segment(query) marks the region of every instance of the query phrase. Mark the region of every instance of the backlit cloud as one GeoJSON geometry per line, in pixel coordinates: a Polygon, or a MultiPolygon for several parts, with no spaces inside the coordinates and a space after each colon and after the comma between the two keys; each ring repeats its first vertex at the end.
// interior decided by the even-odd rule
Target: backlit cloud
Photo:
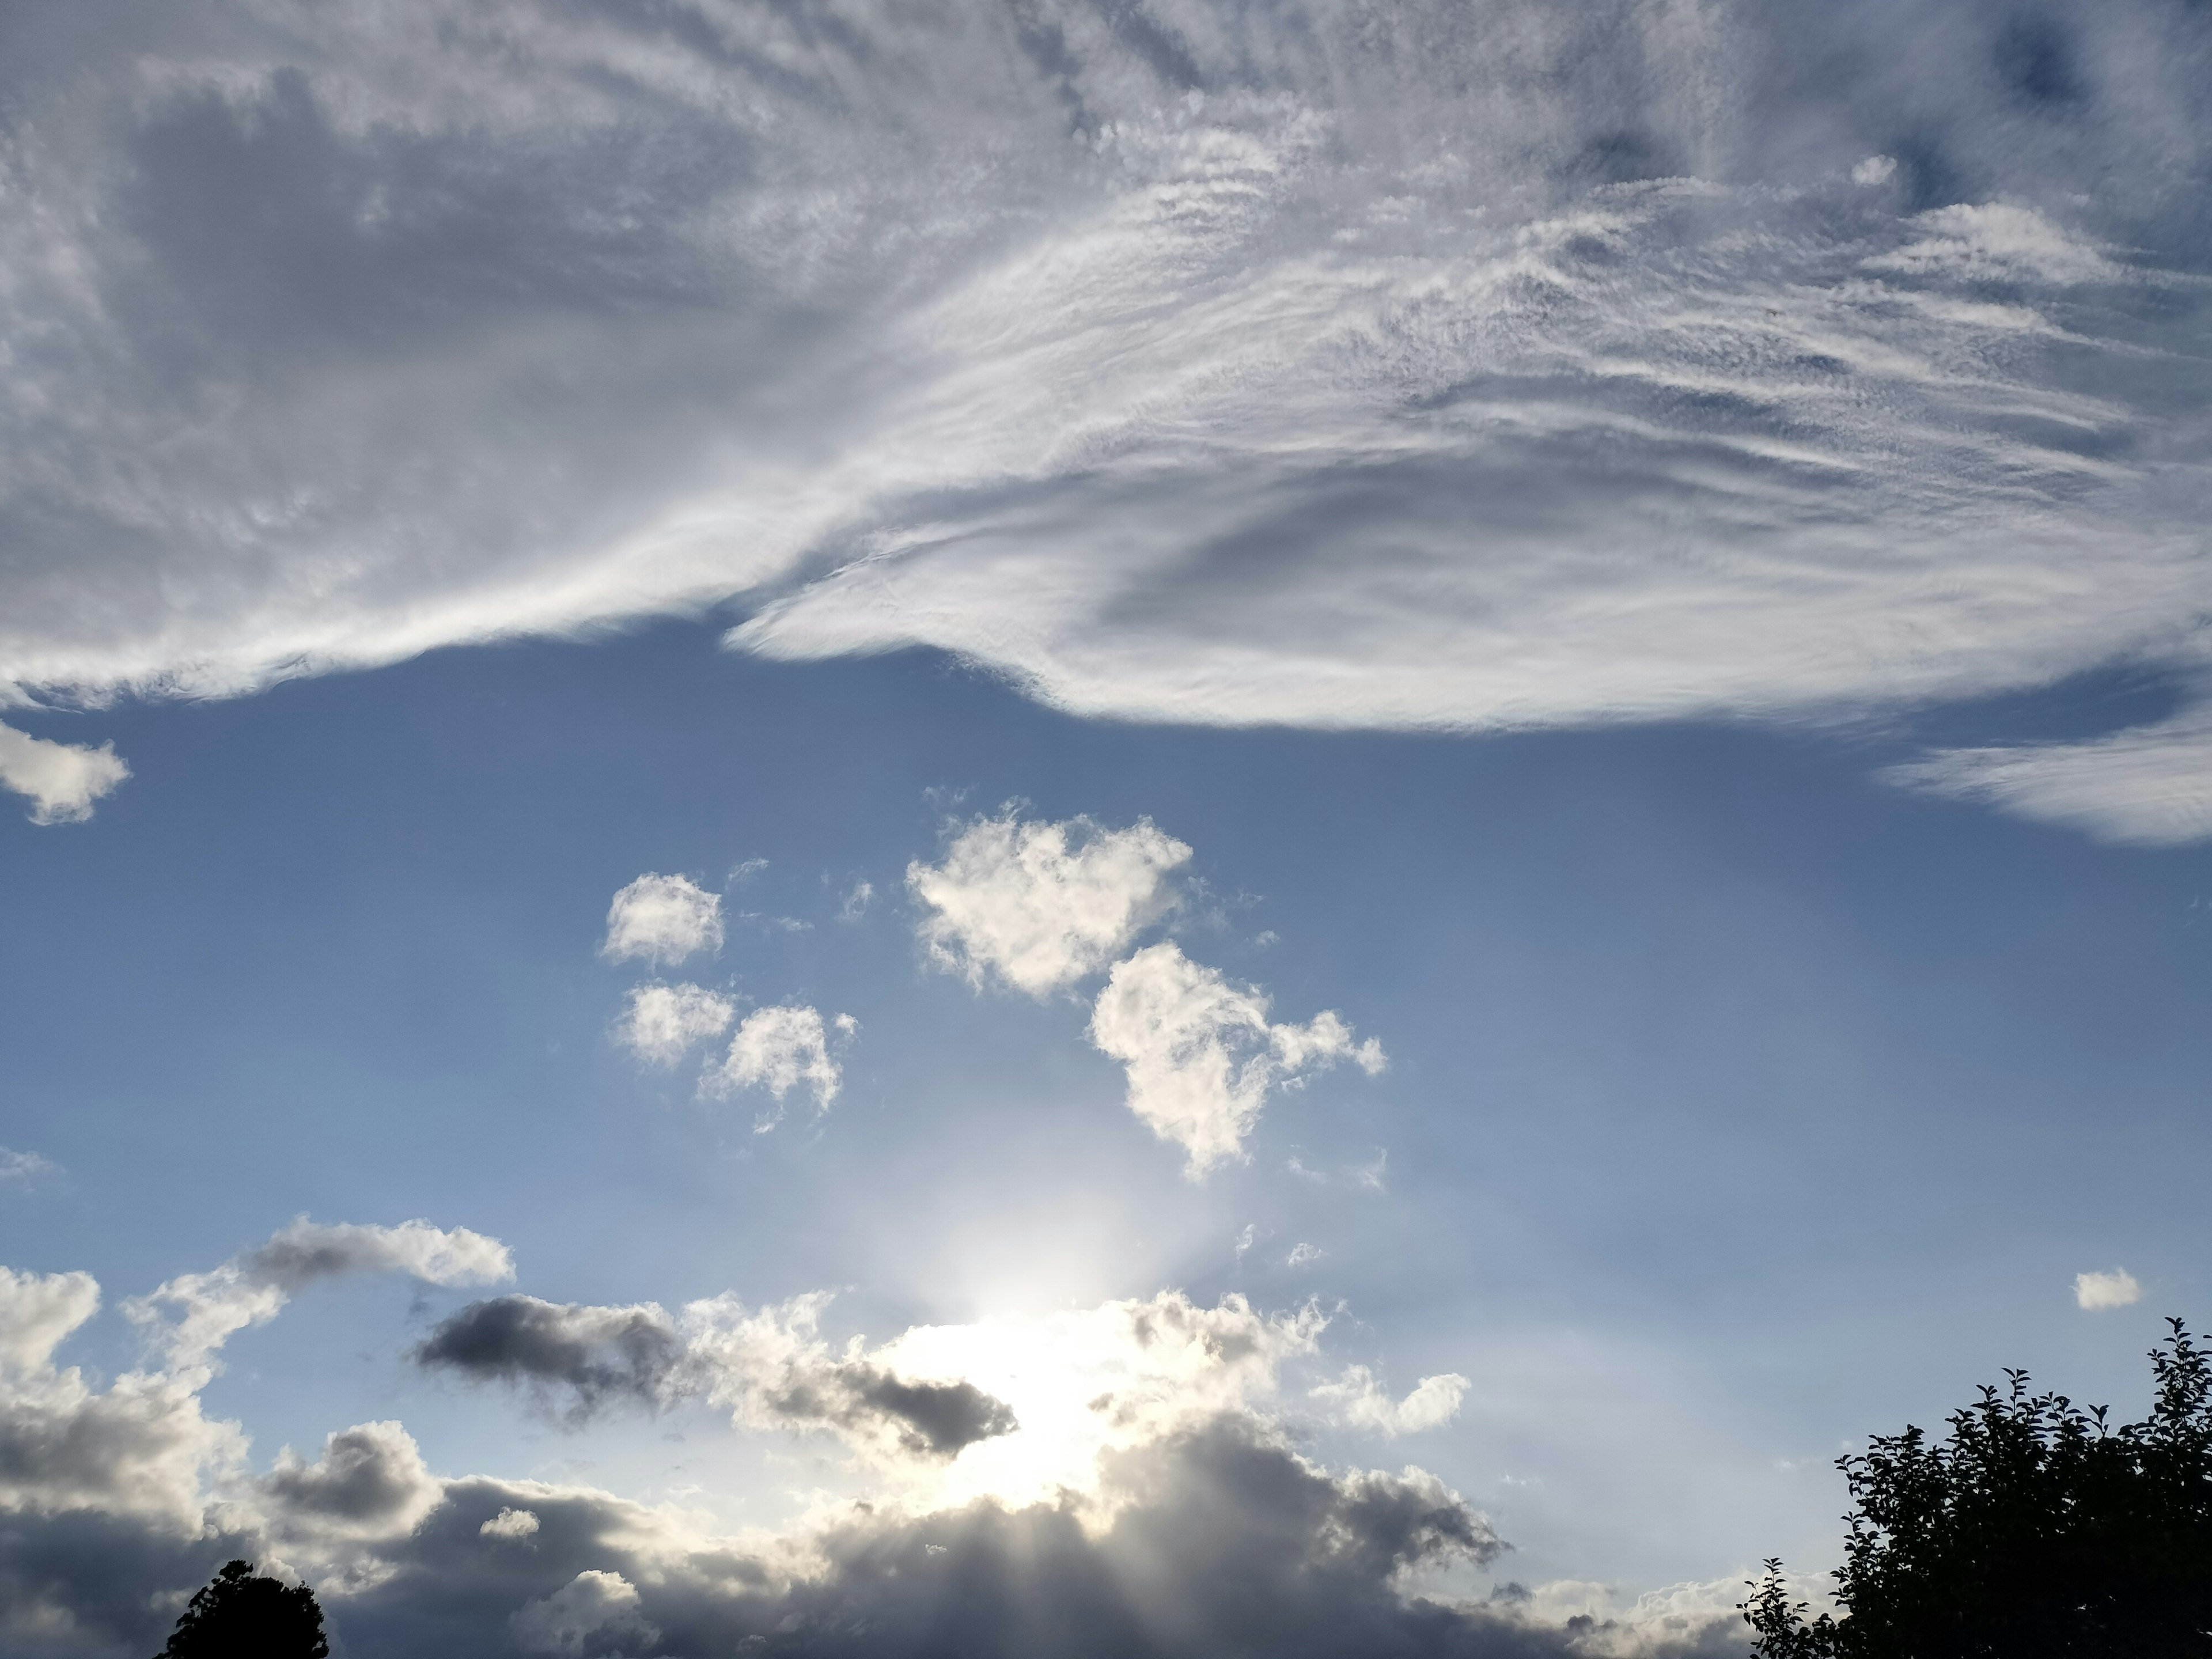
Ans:
{"type": "Polygon", "coordinates": [[[1323,1012],[1304,1025],[1270,1024],[1270,999],[1256,988],[1236,986],[1215,969],[1191,962],[1172,941],[1148,946],[1115,966],[1095,1007],[1090,1031],[1094,1044],[1127,1068],[1129,1107],[1157,1135],[1185,1147],[1193,1177],[1242,1152],[1243,1141],[1257,1121],[1270,1089],[1313,1070],[1348,1059],[1372,1075],[1387,1063],[1376,1040],[1354,1043],[1351,1029],[1335,1012],[1323,1012]]]}
{"type": "Polygon", "coordinates": [[[1401,1400],[1392,1401],[1368,1367],[1352,1364],[1338,1380],[1311,1389],[1310,1396],[1325,1403],[1347,1425],[1394,1437],[1437,1428],[1454,1419],[1471,1382],[1465,1376],[1454,1372],[1425,1377],[1401,1400]]]}
{"type": "Polygon", "coordinates": [[[1024,822],[1011,812],[977,820],[953,837],[940,865],[909,864],[907,888],[924,911],[919,931],[933,961],[979,985],[992,977],[1033,996],[1042,996],[1101,969],[1175,902],[1167,878],[1191,859],[1192,849],[1145,820],[1122,830],[1108,830],[1083,817],[1060,823],[1024,822]]]}

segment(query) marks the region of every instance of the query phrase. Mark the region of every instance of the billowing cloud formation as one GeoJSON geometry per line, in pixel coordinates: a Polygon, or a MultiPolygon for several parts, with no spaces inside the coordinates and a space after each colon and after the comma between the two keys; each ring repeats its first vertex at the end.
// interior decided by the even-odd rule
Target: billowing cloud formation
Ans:
{"type": "Polygon", "coordinates": [[[1127,1068],[1129,1107],[1158,1136],[1184,1146],[1194,1178],[1225,1159],[1241,1156],[1243,1140],[1257,1120],[1271,1087],[1310,1069],[1349,1059],[1373,1075],[1386,1065],[1381,1046],[1373,1039],[1354,1045],[1351,1030],[1336,1013],[1326,1011],[1304,1025],[1269,1024],[1270,1000],[1256,988],[1235,986],[1216,969],[1189,961],[1171,940],[1147,947],[1115,966],[1095,1007],[1090,1031],[1094,1044],[1127,1068]]]}
{"type": "Polygon", "coordinates": [[[654,1304],[616,1309],[555,1304],[522,1295],[474,1303],[446,1320],[414,1352],[418,1363],[477,1380],[495,1380],[528,1388],[576,1424],[611,1404],[631,1404],[659,1412],[686,1398],[705,1398],[747,1427],[839,1432],[858,1449],[947,1458],[977,1441],[1012,1431],[1016,1424],[1006,1407],[963,1380],[916,1381],[896,1376],[854,1347],[836,1354],[816,1334],[824,1297],[805,1297],[756,1311],[727,1297],[693,1304],[676,1320],[654,1304]]]}
{"type": "MultiPolygon", "coordinates": [[[[568,1484],[434,1474],[398,1423],[366,1423],[331,1434],[313,1462],[287,1449],[260,1477],[246,1472],[242,1431],[201,1415],[198,1394],[210,1373],[132,1374],[100,1395],[53,1364],[55,1346],[97,1307],[99,1289],[87,1275],[0,1273],[0,1635],[26,1659],[108,1659],[157,1645],[180,1597],[231,1554],[289,1561],[307,1577],[356,1657],[750,1651],[905,1659],[945,1651],[1187,1659],[1236,1650],[1307,1657],[1380,1651],[1419,1659],[1734,1653],[1739,1626],[1723,1600],[1688,1589],[1613,1620],[1589,1586],[1548,1587],[1477,1605],[1408,1598],[1407,1575],[1455,1563],[1482,1566],[1506,1547],[1487,1520],[1427,1473],[1325,1468],[1298,1454],[1265,1407],[1283,1365],[1311,1356],[1322,1322],[1312,1311],[1269,1319],[1234,1297],[1206,1310],[1175,1293],[1024,1320],[915,1328],[875,1349],[829,1350],[814,1330],[820,1297],[754,1311],[721,1297],[671,1318],[656,1307],[567,1309],[513,1297],[478,1304],[433,1334],[483,1373],[660,1398],[672,1370],[696,1364],[747,1425],[827,1426],[898,1459],[886,1475],[933,1474],[782,1537],[725,1535],[708,1516],[568,1484]],[[942,1397],[919,1409],[933,1356],[963,1355],[1022,1402],[1022,1423],[955,1449],[915,1447],[952,1419],[942,1397]],[[673,1368],[636,1333],[672,1333],[685,1350],[673,1368]],[[884,1414],[875,1431],[851,1420],[861,1407],[884,1414]]],[[[295,1234],[264,1267],[294,1281],[327,1270],[331,1255],[295,1234]]]]}
{"type": "Polygon", "coordinates": [[[426,1467],[416,1443],[398,1421],[365,1423],[328,1436],[320,1459],[310,1463],[286,1447],[280,1454],[273,1471],[258,1486],[277,1519],[291,1530],[364,1539],[404,1537],[438,1504],[443,1488],[426,1467]]]}
{"type": "Polygon", "coordinates": [[[837,11],[701,3],[659,9],[410,0],[374,9],[125,0],[91,27],[25,34],[0,72],[13,123],[0,154],[0,335],[19,344],[0,390],[1,680],[65,689],[220,690],[449,644],[748,599],[738,647],[786,658],[929,643],[992,665],[1059,706],[1128,716],[1470,729],[1892,702],[2033,685],[2104,660],[2158,662],[2202,685],[2208,394],[2187,358],[2204,313],[2201,184],[2212,157],[2212,16],[2188,0],[2135,0],[2031,15],[1991,0],[1874,7],[1411,0],[1394,7],[1039,4],[837,11]]]}
{"type": "Polygon", "coordinates": [[[611,960],[641,959],[657,964],[674,964],[702,951],[718,951],[725,939],[720,896],[705,891],[684,876],[646,873],[617,891],[610,906],[601,954],[611,960]]]}
{"type": "Polygon", "coordinates": [[[1470,1384],[1469,1378],[1454,1372],[1424,1377],[1403,1400],[1392,1401],[1368,1366],[1352,1365],[1337,1381],[1316,1386],[1310,1392],[1312,1397],[1330,1405],[1346,1424],[1393,1437],[1426,1431],[1443,1425],[1456,1416],[1462,1401],[1470,1384]]]}
{"type": "Polygon", "coordinates": [[[431,1285],[466,1285],[512,1279],[513,1256],[499,1242],[466,1229],[441,1230],[419,1218],[394,1226],[313,1224],[303,1216],[253,1249],[209,1272],[179,1276],[125,1305],[126,1312],[158,1338],[172,1370],[198,1366],[235,1332],[273,1317],[294,1293],[319,1279],[351,1273],[402,1272],[431,1285]]]}
{"type": "Polygon", "coordinates": [[[528,1603],[510,1617],[509,1626],[518,1644],[529,1653],[576,1656],[616,1649],[642,1651],[658,1642],[660,1632],[641,1617],[639,1591],[619,1574],[595,1570],[583,1571],[550,1596],[528,1603]]]}
{"type": "Polygon", "coordinates": [[[112,743],[96,747],[65,744],[31,736],[0,724],[0,786],[30,799],[32,821],[40,824],[80,822],[91,817],[94,805],[130,776],[130,768],[113,753],[112,743]]]}
{"type": "Polygon", "coordinates": [[[2115,1269],[2110,1272],[2094,1271],[2077,1274],[2075,1285],[2077,1305],[2086,1310],[2100,1310],[2131,1305],[2141,1300],[2142,1291],[2137,1280],[2124,1269],[2115,1269]]]}
{"type": "Polygon", "coordinates": [[[634,987],[613,1029],[617,1041],[648,1064],[665,1066],[678,1064],[696,1044],[726,1030],[734,1017],[734,1006],[727,998],[691,983],[634,987]]]}
{"type": "Polygon", "coordinates": [[[940,865],[909,864],[908,890],[925,911],[919,929],[932,960],[979,986],[990,975],[1033,996],[1043,996],[1102,969],[1173,903],[1167,878],[1191,858],[1192,849],[1145,820],[1121,830],[1107,830],[1085,817],[1060,823],[1024,823],[1011,811],[970,823],[952,840],[940,865]]]}
{"type": "Polygon", "coordinates": [[[829,1029],[848,1036],[858,1030],[857,1022],[849,1015],[839,1014],[827,1027],[818,1010],[805,1006],[778,1006],[753,1010],[740,1024],[724,1060],[702,1078],[702,1089],[708,1092],[728,1092],[756,1086],[769,1090],[776,1105],[758,1121],[757,1127],[765,1132],[781,1121],[785,1097],[802,1082],[811,1090],[817,1111],[826,1110],[841,1090],[842,1069],[829,1052],[829,1029]]]}

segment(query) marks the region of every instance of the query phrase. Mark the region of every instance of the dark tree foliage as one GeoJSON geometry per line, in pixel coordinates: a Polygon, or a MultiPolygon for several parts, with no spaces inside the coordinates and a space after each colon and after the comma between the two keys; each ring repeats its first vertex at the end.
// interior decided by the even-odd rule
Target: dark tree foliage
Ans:
{"type": "Polygon", "coordinates": [[[1874,1440],[1866,1454],[1838,1459],[1854,1504],[1836,1596],[1843,1614],[1804,1620],[1805,1603],[1792,1603],[1775,1559],[1742,1607],[1759,1659],[2042,1659],[2048,1655],[2124,1659],[2212,1659],[2212,1358],[2175,1319],[2170,1337],[2151,1353],[2156,1399],[2145,1420],[2112,1429],[2104,1407],[2083,1409],[2059,1394],[2030,1395],[2026,1373],[2009,1370],[2005,1391],[1984,1386],[1980,1401],[1950,1417],[1948,1442],[1933,1444],[1918,1427],[1874,1440]]]}
{"type": "Polygon", "coordinates": [[[257,1577],[247,1561],[232,1560],[193,1597],[158,1659],[326,1659],[329,1650],[323,1630],[323,1615],[311,1590],[305,1584],[292,1588],[272,1577],[257,1577]]]}

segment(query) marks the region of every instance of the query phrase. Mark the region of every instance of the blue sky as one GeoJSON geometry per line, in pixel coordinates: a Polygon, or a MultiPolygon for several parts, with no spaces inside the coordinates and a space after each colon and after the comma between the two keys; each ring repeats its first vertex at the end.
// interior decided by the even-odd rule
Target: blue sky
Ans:
{"type": "Polygon", "coordinates": [[[916,1629],[975,1651],[1733,1654],[1740,1581],[1770,1553],[1817,1576],[1838,1553],[1839,1450],[1953,1407],[2006,1364],[2131,1412],[2161,1314],[2203,1316],[2212,805],[2204,692],[2206,17],[2176,0],[2072,17],[2006,5],[1409,7],[1384,23],[1339,7],[399,5],[339,11],[234,0],[0,24],[0,1645],[42,1656],[137,1653],[231,1553],[313,1583],[344,1654],[906,1654],[916,1629]]]}

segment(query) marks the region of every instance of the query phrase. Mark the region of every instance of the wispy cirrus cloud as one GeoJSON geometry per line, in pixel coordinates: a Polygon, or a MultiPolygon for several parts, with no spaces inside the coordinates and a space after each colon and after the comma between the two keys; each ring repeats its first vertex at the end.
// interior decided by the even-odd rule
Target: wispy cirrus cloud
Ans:
{"type": "MultiPolygon", "coordinates": [[[[1913,9],[1407,4],[1381,21],[1332,7],[1146,9],[1141,28],[1084,1],[843,19],[719,6],[670,31],[615,9],[417,0],[368,14],[229,0],[185,16],[146,3],[25,40],[5,73],[23,122],[0,152],[0,312],[17,352],[0,405],[11,469],[0,482],[0,679],[76,694],[247,688],[285,674],[738,601],[734,647],[786,659],[928,645],[988,665],[1056,706],[1119,718],[1477,730],[1715,715],[1780,718],[2028,687],[2118,658],[2197,672],[2212,422],[2189,358],[2206,302],[2195,184],[2207,161],[2206,19],[2180,0],[2130,0],[2049,26],[2027,73],[2007,9],[1966,0],[1913,9]]],[[[49,810],[89,805],[88,761],[49,810]]]]}

